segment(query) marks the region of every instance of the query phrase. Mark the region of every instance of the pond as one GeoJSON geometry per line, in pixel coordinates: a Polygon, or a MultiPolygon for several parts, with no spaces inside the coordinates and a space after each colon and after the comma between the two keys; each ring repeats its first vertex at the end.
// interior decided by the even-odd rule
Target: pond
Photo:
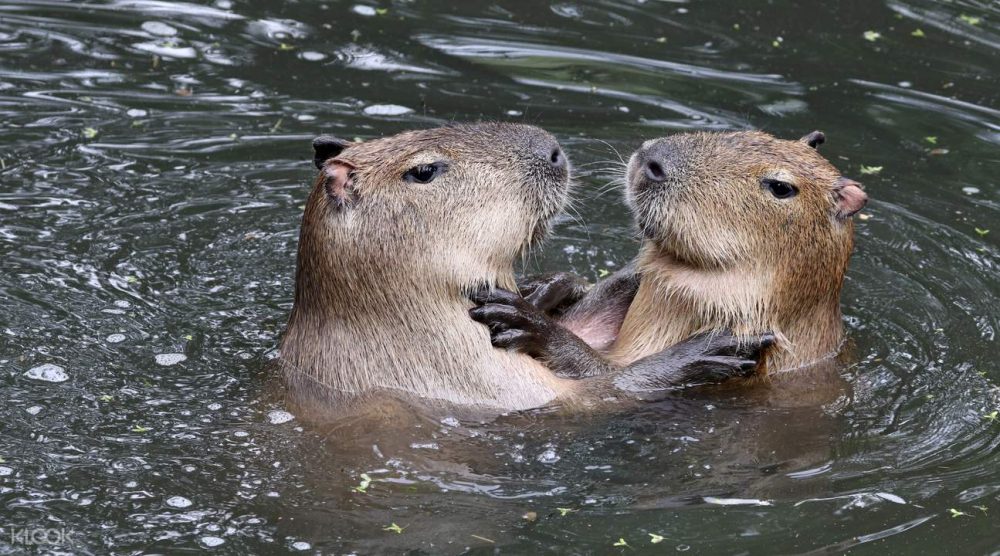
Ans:
{"type": "Polygon", "coordinates": [[[1000,552],[1000,271],[1000,5],[987,1],[861,0],[833,3],[612,0],[535,2],[319,1],[1,0],[0,5],[0,385],[0,553],[61,549],[81,553],[495,553],[970,553],[1000,552]],[[828,138],[821,151],[848,176],[863,181],[872,200],[857,223],[857,246],[842,298],[852,355],[837,393],[773,404],[739,392],[681,395],[627,415],[572,419],[538,413],[479,423],[414,418],[385,424],[415,438],[407,445],[360,444],[347,451],[338,431],[311,425],[269,394],[269,378],[291,302],[298,222],[314,173],[310,140],[321,133],[363,138],[478,118],[528,122],[551,130],[568,150],[578,174],[577,211],[528,262],[525,271],[571,270],[591,280],[626,263],[637,251],[637,235],[615,185],[617,161],[647,139],[683,131],[759,129],[790,139],[821,128],[828,138]]]}

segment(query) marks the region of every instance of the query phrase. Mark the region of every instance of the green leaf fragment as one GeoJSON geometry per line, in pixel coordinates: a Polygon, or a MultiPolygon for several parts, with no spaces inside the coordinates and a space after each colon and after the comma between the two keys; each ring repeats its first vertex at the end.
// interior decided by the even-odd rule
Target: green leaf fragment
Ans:
{"type": "Polygon", "coordinates": [[[598,276],[599,278],[603,278],[609,275],[610,271],[609,270],[605,268],[600,268],[602,269],[598,269],[598,276]]]}
{"type": "Polygon", "coordinates": [[[184,338],[189,341],[193,341],[193,335],[189,334],[187,335],[185,335],[184,338]]]}
{"type": "Polygon", "coordinates": [[[869,166],[861,165],[860,170],[861,175],[877,175],[883,170],[883,166],[869,166]]]}
{"type": "Polygon", "coordinates": [[[882,35],[876,31],[870,30],[863,33],[863,38],[870,42],[874,42],[882,38],[882,35]]]}
{"type": "Polygon", "coordinates": [[[390,11],[386,8],[375,8],[375,13],[380,16],[385,15],[390,11]]]}
{"type": "Polygon", "coordinates": [[[360,474],[361,481],[357,487],[352,488],[353,491],[361,493],[366,493],[367,489],[372,481],[371,477],[365,473],[360,474]]]}
{"type": "Polygon", "coordinates": [[[99,397],[99,401],[107,403],[113,401],[113,397],[110,395],[105,394],[99,397]]]}
{"type": "Polygon", "coordinates": [[[388,526],[383,528],[384,532],[385,531],[393,532],[398,534],[402,534],[404,530],[408,527],[402,527],[393,522],[388,526]]]}
{"type": "Polygon", "coordinates": [[[626,540],[623,538],[619,538],[618,541],[613,544],[614,547],[630,547],[626,540]]]}
{"type": "Polygon", "coordinates": [[[995,410],[991,412],[984,415],[983,418],[989,421],[996,422],[1000,419],[1000,411],[995,410]]]}
{"type": "Polygon", "coordinates": [[[961,517],[962,516],[971,517],[969,514],[953,508],[949,508],[948,510],[953,518],[961,517]]]}
{"type": "Polygon", "coordinates": [[[988,509],[987,507],[983,505],[978,505],[980,506],[972,506],[976,509],[981,511],[985,514],[988,514],[988,509]]]}
{"type": "Polygon", "coordinates": [[[279,50],[284,51],[288,51],[293,50],[297,47],[296,46],[287,44],[288,43],[280,43],[279,48],[279,50]]]}
{"type": "Polygon", "coordinates": [[[966,14],[962,14],[958,17],[963,21],[974,26],[982,22],[980,17],[971,16],[966,14]]]}
{"type": "Polygon", "coordinates": [[[578,510],[570,508],[563,508],[560,507],[555,509],[560,513],[560,516],[565,516],[570,513],[578,511],[578,510]]]}
{"type": "Polygon", "coordinates": [[[922,29],[918,28],[911,32],[911,36],[918,38],[923,38],[926,36],[922,29]]]}
{"type": "Polygon", "coordinates": [[[978,235],[983,236],[987,235],[988,234],[990,230],[988,229],[984,229],[977,227],[975,227],[975,231],[978,235]]]}
{"type": "Polygon", "coordinates": [[[145,433],[150,431],[152,429],[139,425],[131,428],[132,432],[139,433],[145,433]]]}
{"type": "Polygon", "coordinates": [[[923,139],[927,142],[933,145],[937,145],[937,137],[935,136],[927,136],[923,139]]]}
{"type": "Polygon", "coordinates": [[[88,139],[94,139],[98,134],[98,130],[94,128],[88,127],[84,128],[82,132],[84,137],[88,139]]]}
{"type": "Polygon", "coordinates": [[[665,537],[657,534],[651,533],[649,533],[650,538],[651,536],[650,542],[653,544],[658,544],[663,541],[665,537]]]}

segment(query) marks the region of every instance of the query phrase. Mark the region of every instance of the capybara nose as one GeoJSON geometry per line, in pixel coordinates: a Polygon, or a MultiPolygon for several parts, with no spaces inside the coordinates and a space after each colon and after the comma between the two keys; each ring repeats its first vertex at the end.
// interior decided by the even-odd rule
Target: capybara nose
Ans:
{"type": "Polygon", "coordinates": [[[657,183],[662,183],[668,180],[668,172],[673,163],[674,151],[668,144],[662,142],[649,146],[642,154],[641,161],[644,174],[650,180],[657,183]]]}
{"type": "Polygon", "coordinates": [[[568,162],[567,158],[557,141],[549,136],[544,138],[536,138],[532,143],[532,152],[537,156],[545,161],[552,168],[558,170],[566,170],[568,162]]]}

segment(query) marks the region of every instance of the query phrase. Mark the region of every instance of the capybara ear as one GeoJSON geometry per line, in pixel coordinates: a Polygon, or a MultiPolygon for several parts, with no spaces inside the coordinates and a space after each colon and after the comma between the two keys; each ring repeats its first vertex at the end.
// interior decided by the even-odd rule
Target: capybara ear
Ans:
{"type": "Polygon", "coordinates": [[[332,202],[334,208],[339,211],[352,205],[354,200],[354,175],[355,167],[348,163],[340,161],[336,161],[326,167],[321,174],[324,180],[324,187],[328,196],[332,202]]]}
{"type": "Polygon", "coordinates": [[[800,141],[812,148],[817,149],[819,145],[823,144],[825,141],[825,134],[821,131],[816,130],[802,137],[800,141]]]}
{"type": "Polygon", "coordinates": [[[833,189],[833,192],[836,202],[837,217],[842,220],[850,217],[861,210],[867,204],[868,198],[861,184],[855,181],[844,177],[839,177],[833,189]]]}
{"type": "Polygon", "coordinates": [[[331,158],[338,156],[345,148],[351,145],[351,142],[331,136],[320,136],[313,140],[312,144],[314,151],[314,162],[317,168],[321,169],[324,163],[331,158]]]}

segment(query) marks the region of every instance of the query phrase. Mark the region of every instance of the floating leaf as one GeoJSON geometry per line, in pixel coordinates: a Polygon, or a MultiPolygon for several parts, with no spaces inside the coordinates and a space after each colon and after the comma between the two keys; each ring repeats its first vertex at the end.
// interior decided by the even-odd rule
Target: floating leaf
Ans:
{"type": "Polygon", "coordinates": [[[927,136],[923,139],[927,142],[933,145],[937,145],[937,137],[935,136],[927,136]]]}
{"type": "Polygon", "coordinates": [[[6,461],[1,455],[0,458],[0,463],[6,463],[6,461]]]}
{"type": "Polygon", "coordinates": [[[598,278],[603,278],[609,275],[610,273],[609,269],[604,268],[600,268],[602,269],[598,269],[598,278]]]}
{"type": "Polygon", "coordinates": [[[492,539],[481,536],[474,534],[470,534],[471,537],[486,542],[493,544],[495,544],[496,541],[492,539]]]}
{"type": "Polygon", "coordinates": [[[393,532],[398,534],[402,534],[404,530],[408,527],[401,527],[394,522],[388,526],[383,528],[384,532],[385,531],[393,532]]]}
{"type": "Polygon", "coordinates": [[[109,402],[113,401],[113,397],[110,395],[105,394],[105,395],[100,396],[99,400],[106,403],[109,402]]]}
{"type": "Polygon", "coordinates": [[[982,236],[986,236],[989,232],[991,230],[987,229],[983,229],[978,227],[975,227],[975,231],[978,235],[982,236]]]}
{"type": "Polygon", "coordinates": [[[98,131],[94,128],[88,127],[82,130],[83,136],[88,139],[93,139],[98,135],[98,131]]]}
{"type": "Polygon", "coordinates": [[[385,8],[376,8],[375,11],[376,14],[382,16],[380,15],[384,15],[388,14],[389,9],[385,8]]]}
{"type": "Polygon", "coordinates": [[[126,278],[126,282],[132,284],[137,283],[139,279],[134,276],[127,276],[126,278]]]}
{"type": "Polygon", "coordinates": [[[869,166],[861,165],[860,170],[861,175],[877,175],[883,170],[883,166],[869,166]]]}
{"type": "Polygon", "coordinates": [[[139,425],[131,428],[132,432],[139,433],[145,433],[150,431],[152,429],[139,425]]]}
{"type": "Polygon", "coordinates": [[[948,510],[953,518],[961,517],[962,516],[971,517],[970,515],[966,513],[953,508],[949,508],[948,510]]]}
{"type": "Polygon", "coordinates": [[[981,18],[965,14],[961,14],[958,18],[972,26],[974,26],[979,24],[981,22],[981,18]]]}
{"type": "Polygon", "coordinates": [[[367,473],[362,473],[360,476],[361,480],[359,486],[352,488],[353,491],[361,493],[366,493],[367,489],[372,481],[371,477],[367,473]]]}
{"type": "Polygon", "coordinates": [[[624,538],[619,538],[618,541],[613,544],[614,547],[630,547],[630,546],[624,538]]]}
{"type": "Polygon", "coordinates": [[[870,30],[863,33],[863,38],[868,41],[874,42],[882,38],[882,35],[876,31],[870,30]]]}
{"type": "Polygon", "coordinates": [[[651,533],[649,533],[650,538],[651,536],[650,542],[653,544],[658,544],[663,541],[665,537],[657,534],[651,533]]]}
{"type": "Polygon", "coordinates": [[[997,422],[1000,417],[1000,411],[995,410],[983,416],[984,419],[994,422],[997,422]]]}
{"type": "Polygon", "coordinates": [[[560,516],[565,516],[570,513],[578,511],[578,510],[570,508],[562,508],[561,507],[556,509],[560,514],[560,516]]]}
{"type": "Polygon", "coordinates": [[[293,50],[297,47],[296,46],[287,44],[285,43],[280,43],[279,48],[279,50],[284,51],[288,51],[293,50]]]}
{"type": "Polygon", "coordinates": [[[659,37],[656,40],[657,43],[666,43],[667,41],[667,37],[663,36],[659,37]]]}
{"type": "Polygon", "coordinates": [[[988,509],[986,506],[982,505],[978,506],[973,506],[974,508],[979,510],[983,512],[984,514],[988,514],[988,509]]]}
{"type": "Polygon", "coordinates": [[[924,32],[919,28],[911,32],[911,36],[918,38],[923,38],[926,36],[924,32]]]}

